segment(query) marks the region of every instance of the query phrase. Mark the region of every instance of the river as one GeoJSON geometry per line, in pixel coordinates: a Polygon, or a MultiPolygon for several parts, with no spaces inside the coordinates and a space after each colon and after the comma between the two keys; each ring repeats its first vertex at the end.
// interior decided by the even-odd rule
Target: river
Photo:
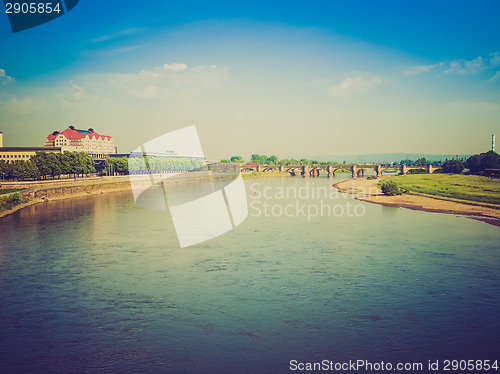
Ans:
{"type": "MultiPolygon", "coordinates": [[[[446,359],[500,360],[500,228],[464,217],[387,207],[356,201],[352,196],[337,193],[330,185],[348,177],[342,176],[333,178],[272,178],[245,180],[249,211],[248,219],[228,233],[194,246],[180,248],[169,211],[147,211],[137,208],[129,191],[35,205],[0,219],[0,373],[290,373],[308,363],[343,363],[358,359],[376,363],[422,363],[423,370],[405,372],[428,372],[429,361],[438,363],[441,371],[446,359]]],[[[178,187],[186,195],[200,186],[188,185],[178,187]]]]}

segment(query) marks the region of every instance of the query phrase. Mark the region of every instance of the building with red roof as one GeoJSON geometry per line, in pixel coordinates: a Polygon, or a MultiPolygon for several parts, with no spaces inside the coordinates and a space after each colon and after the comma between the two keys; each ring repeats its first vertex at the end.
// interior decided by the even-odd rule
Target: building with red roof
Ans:
{"type": "Polygon", "coordinates": [[[94,159],[105,158],[110,154],[116,154],[116,150],[112,136],[98,134],[91,128],[84,130],[77,129],[73,126],[70,126],[62,132],[55,131],[47,136],[45,147],[61,147],[66,151],[72,151],[85,152],[91,155],[94,159]]]}

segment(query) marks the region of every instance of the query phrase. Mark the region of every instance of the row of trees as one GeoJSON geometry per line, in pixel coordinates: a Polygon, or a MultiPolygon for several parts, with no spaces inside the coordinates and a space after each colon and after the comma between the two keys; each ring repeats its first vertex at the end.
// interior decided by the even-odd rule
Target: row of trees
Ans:
{"type": "MultiPolygon", "coordinates": [[[[170,172],[182,172],[199,170],[204,166],[204,162],[199,159],[184,157],[153,157],[149,156],[144,158],[128,158],[128,169],[127,172],[131,174],[163,173],[170,172]]],[[[123,163],[127,161],[124,157],[125,161],[117,161],[117,163],[123,163]]],[[[121,160],[120,158],[115,160],[121,160]]]]}
{"type": "Polygon", "coordinates": [[[3,180],[31,180],[53,178],[60,178],[62,174],[68,177],[79,175],[85,175],[96,172],[93,159],[90,155],[80,152],[53,153],[38,151],[35,155],[28,160],[17,160],[12,163],[9,163],[3,160],[0,161],[0,177],[3,180]]]}
{"type": "MultiPolygon", "coordinates": [[[[311,160],[303,158],[299,160],[293,159],[280,159],[275,155],[268,156],[266,155],[252,154],[251,158],[249,162],[254,163],[261,165],[301,165],[324,164],[328,164],[332,165],[339,164],[336,162],[322,162],[315,160],[311,160]]],[[[246,163],[241,156],[233,156],[229,159],[224,159],[220,161],[223,163],[246,163]]]]}
{"type": "Polygon", "coordinates": [[[421,158],[414,161],[408,159],[402,160],[398,163],[393,163],[393,166],[399,165],[414,166],[422,166],[431,165],[438,166],[442,163],[440,161],[434,162],[429,161],[424,157],[421,158]]]}
{"type": "Polygon", "coordinates": [[[442,165],[443,171],[445,173],[461,173],[465,168],[469,169],[470,173],[475,174],[484,174],[489,172],[496,171],[500,170],[500,156],[494,151],[490,150],[489,152],[474,155],[470,157],[464,162],[461,160],[449,160],[445,161],[442,165]]]}
{"type": "Polygon", "coordinates": [[[483,172],[487,170],[496,169],[500,169],[500,156],[494,151],[490,150],[489,152],[473,155],[465,162],[465,166],[473,173],[479,173],[483,172]]]}

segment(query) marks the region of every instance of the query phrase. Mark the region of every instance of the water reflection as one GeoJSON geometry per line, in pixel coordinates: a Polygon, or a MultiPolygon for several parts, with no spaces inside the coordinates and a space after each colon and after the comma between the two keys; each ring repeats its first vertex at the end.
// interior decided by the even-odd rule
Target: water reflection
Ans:
{"type": "MultiPolygon", "coordinates": [[[[292,359],[303,361],[365,359],[391,361],[422,361],[441,358],[497,358],[500,344],[500,256],[498,250],[499,228],[462,217],[378,206],[352,200],[352,196],[340,196],[331,204],[363,204],[365,215],[358,217],[252,216],[229,233],[196,246],[180,249],[169,211],[147,211],[136,208],[130,193],[117,193],[37,205],[0,219],[0,368],[2,372],[118,372],[231,373],[238,372],[285,373],[292,359]]],[[[290,178],[258,180],[259,188],[304,187],[306,182],[329,189],[333,182],[323,177],[308,181],[290,178]]],[[[282,206],[295,203],[293,198],[266,199],[269,204],[282,206]]],[[[247,181],[248,201],[255,201],[250,184],[257,180],[247,181]]],[[[318,204],[318,199],[308,198],[302,204],[318,204]]]]}

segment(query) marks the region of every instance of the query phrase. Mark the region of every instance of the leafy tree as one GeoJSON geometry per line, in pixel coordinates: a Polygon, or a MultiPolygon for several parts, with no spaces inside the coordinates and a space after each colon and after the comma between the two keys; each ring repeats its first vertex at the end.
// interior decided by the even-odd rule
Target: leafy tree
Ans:
{"type": "Polygon", "coordinates": [[[425,165],[427,165],[427,160],[423,157],[417,160],[413,163],[414,166],[425,165]]]}
{"type": "Polygon", "coordinates": [[[458,174],[462,172],[465,167],[464,163],[462,161],[458,160],[448,160],[443,163],[442,168],[443,172],[446,173],[453,173],[458,174]]]}
{"type": "Polygon", "coordinates": [[[60,162],[61,174],[70,176],[69,175],[72,173],[71,161],[71,157],[69,152],[64,152],[60,157],[60,162]]]}
{"type": "Polygon", "coordinates": [[[243,163],[244,161],[241,156],[232,156],[230,159],[231,162],[236,163],[243,163]]]}
{"type": "Polygon", "coordinates": [[[483,156],[480,161],[481,169],[481,170],[492,169],[500,169],[500,156],[495,152],[491,150],[486,153],[481,155],[483,156]]]}
{"type": "Polygon", "coordinates": [[[12,164],[9,163],[4,160],[0,160],[0,175],[2,178],[2,180],[7,180],[12,178],[12,164]]]}
{"type": "Polygon", "coordinates": [[[384,194],[390,196],[399,195],[403,194],[400,188],[395,181],[391,180],[384,180],[381,185],[381,189],[384,194]]]}
{"type": "Polygon", "coordinates": [[[472,155],[465,163],[465,165],[470,171],[474,173],[480,171],[481,169],[481,156],[479,155],[472,155]]]}
{"type": "Polygon", "coordinates": [[[46,152],[41,151],[37,151],[33,157],[32,156],[31,161],[35,164],[39,171],[40,176],[45,179],[46,179],[48,175],[51,175],[52,171],[48,158],[48,153],[46,152]]]}
{"type": "Polygon", "coordinates": [[[61,163],[61,154],[50,153],[46,153],[45,159],[47,163],[47,166],[50,170],[50,174],[53,178],[56,176],[60,176],[62,172],[61,163]]]}
{"type": "Polygon", "coordinates": [[[271,165],[273,165],[277,163],[278,161],[278,157],[275,155],[273,155],[269,157],[267,161],[268,161],[267,163],[271,165]]]}
{"type": "Polygon", "coordinates": [[[465,165],[473,173],[478,173],[483,171],[487,169],[500,169],[500,156],[494,151],[490,150],[489,152],[474,155],[470,157],[466,160],[465,165]]]}

